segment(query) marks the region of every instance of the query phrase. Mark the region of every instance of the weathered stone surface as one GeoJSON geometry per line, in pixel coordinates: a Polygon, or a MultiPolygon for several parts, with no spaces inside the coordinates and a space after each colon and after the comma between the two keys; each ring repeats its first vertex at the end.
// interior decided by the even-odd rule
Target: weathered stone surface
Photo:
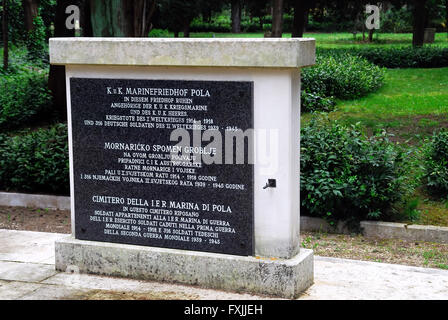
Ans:
{"type": "Polygon", "coordinates": [[[429,226],[419,225],[409,225],[400,223],[369,221],[362,221],[361,226],[364,236],[370,238],[396,238],[404,240],[417,241],[423,241],[444,243],[448,243],[448,227],[429,226]]]}
{"type": "Polygon", "coordinates": [[[313,283],[313,255],[312,250],[302,249],[299,254],[291,259],[275,259],[256,257],[247,257],[190,251],[88,241],[76,240],[72,236],[56,241],[56,270],[64,271],[68,268],[73,268],[82,273],[88,273],[148,280],[164,281],[203,286],[210,288],[279,296],[287,298],[295,298],[313,283]]]}
{"type": "Polygon", "coordinates": [[[13,193],[7,192],[0,192],[0,205],[3,206],[33,207],[38,208],[51,208],[63,210],[70,210],[70,197],[58,196],[43,195],[33,194],[13,193]]]}
{"type": "Polygon", "coordinates": [[[50,64],[59,65],[81,64],[86,65],[118,65],[151,66],[214,67],[261,67],[284,68],[298,68],[315,64],[315,40],[306,38],[296,39],[264,39],[242,39],[233,38],[225,39],[189,39],[139,38],[137,42],[132,38],[56,38],[50,39],[50,64]]]}
{"type": "Polygon", "coordinates": [[[448,271],[444,270],[392,264],[315,256],[315,284],[299,298],[309,300],[313,299],[330,300],[447,300],[448,271]]]}
{"type": "Polygon", "coordinates": [[[338,222],[336,226],[331,225],[325,220],[321,218],[305,216],[300,216],[300,230],[303,231],[324,232],[335,233],[349,234],[350,230],[347,227],[344,222],[338,222]]]}
{"type": "Polygon", "coordinates": [[[17,281],[39,282],[55,274],[56,273],[52,265],[42,264],[26,263],[22,263],[11,261],[0,261],[0,279],[4,280],[17,281]]]}
{"type": "MultiPolygon", "coordinates": [[[[21,297],[42,287],[42,285],[37,283],[18,281],[10,281],[0,280],[0,300],[16,300],[21,298],[21,297]]],[[[0,273],[2,267],[0,264],[0,273]]]]}

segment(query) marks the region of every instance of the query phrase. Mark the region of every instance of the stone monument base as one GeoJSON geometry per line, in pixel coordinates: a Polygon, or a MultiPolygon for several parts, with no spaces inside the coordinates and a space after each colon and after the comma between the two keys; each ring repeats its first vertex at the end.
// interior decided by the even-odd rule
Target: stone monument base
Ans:
{"type": "Polygon", "coordinates": [[[278,296],[285,298],[295,298],[313,284],[313,250],[301,249],[299,254],[290,259],[283,259],[255,257],[248,257],[191,251],[110,243],[78,240],[69,236],[55,242],[55,266],[58,271],[76,270],[82,273],[87,273],[131,278],[145,280],[163,281],[186,284],[216,289],[278,296]]]}

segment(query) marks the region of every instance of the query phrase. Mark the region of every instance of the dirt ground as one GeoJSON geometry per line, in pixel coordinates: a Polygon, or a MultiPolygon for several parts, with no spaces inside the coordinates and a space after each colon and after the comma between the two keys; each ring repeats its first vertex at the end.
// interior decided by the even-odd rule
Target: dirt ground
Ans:
{"type": "Polygon", "coordinates": [[[70,211],[66,210],[41,209],[17,207],[6,207],[0,206],[0,229],[21,230],[46,232],[59,233],[71,233],[71,224],[70,211]]]}
{"type": "Polygon", "coordinates": [[[346,235],[322,233],[301,232],[302,247],[313,249],[315,255],[377,262],[443,269],[448,269],[448,244],[437,243],[418,241],[408,241],[397,239],[368,239],[360,235],[346,235]]]}
{"type": "MultiPolygon", "coordinates": [[[[448,269],[448,244],[406,241],[395,239],[367,239],[360,235],[342,235],[338,234],[301,232],[302,247],[312,249],[315,255],[379,262],[444,269],[448,269]]],[[[6,229],[61,233],[71,233],[71,226],[70,211],[62,210],[10,207],[0,207],[0,229],[6,229]]]]}

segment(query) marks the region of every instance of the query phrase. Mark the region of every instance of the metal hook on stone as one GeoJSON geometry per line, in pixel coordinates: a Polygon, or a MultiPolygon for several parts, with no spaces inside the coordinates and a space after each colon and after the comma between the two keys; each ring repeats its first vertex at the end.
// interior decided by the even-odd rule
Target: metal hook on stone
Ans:
{"type": "Polygon", "coordinates": [[[267,184],[263,187],[263,189],[272,188],[276,188],[276,179],[268,179],[268,180],[267,184]]]}

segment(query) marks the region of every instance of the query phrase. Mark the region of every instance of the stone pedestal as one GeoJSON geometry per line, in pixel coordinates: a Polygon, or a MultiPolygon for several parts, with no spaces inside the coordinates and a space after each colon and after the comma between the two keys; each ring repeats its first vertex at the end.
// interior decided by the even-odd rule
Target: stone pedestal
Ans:
{"type": "MultiPolygon", "coordinates": [[[[61,270],[75,266],[82,272],[195,284],[207,287],[275,295],[293,298],[313,283],[312,251],[300,249],[299,214],[300,68],[315,64],[315,43],[313,39],[142,39],[120,38],[50,38],[50,64],[66,65],[72,211],[72,236],[56,243],[56,269],[61,270]],[[79,141],[84,141],[87,158],[90,140],[79,135],[78,111],[79,91],[72,97],[74,78],[81,79],[98,79],[114,81],[148,81],[164,83],[191,81],[195,83],[249,83],[253,92],[247,91],[253,100],[251,121],[253,126],[255,160],[245,188],[251,192],[248,198],[232,201],[232,191],[222,191],[222,198],[214,191],[211,203],[229,203],[237,208],[241,201],[247,204],[242,209],[249,218],[239,226],[237,220],[231,220],[237,234],[247,232],[251,243],[247,245],[249,254],[225,254],[233,251],[222,247],[214,240],[209,240],[213,245],[192,250],[195,246],[191,243],[182,250],[181,244],[167,247],[141,245],[144,240],[122,242],[122,237],[110,244],[110,237],[101,235],[98,242],[95,237],[83,235],[87,221],[81,228],[79,220],[89,213],[92,221],[94,205],[90,203],[90,198],[80,195],[85,191],[80,186],[78,165],[80,161],[77,153],[84,153],[79,141]]],[[[231,101],[220,99],[224,115],[231,101]]],[[[119,184],[112,184],[110,193],[117,197],[119,184]]],[[[127,129],[116,129],[114,139],[118,140],[116,131],[126,137],[127,129]]],[[[153,185],[142,185],[142,195],[146,189],[150,193],[153,185]]],[[[102,224],[92,222],[98,232],[103,232],[102,224]]],[[[109,129],[102,127],[96,131],[106,136],[109,129]]],[[[143,131],[139,143],[145,140],[144,132],[151,134],[155,131],[143,131]]],[[[96,108],[93,97],[86,105],[96,108]]],[[[202,193],[207,194],[211,184],[207,184],[202,193]]],[[[92,186],[92,195],[100,193],[92,186]]],[[[129,201],[130,195],[126,194],[123,201],[129,201]]],[[[225,116],[235,119],[239,114],[225,116]]],[[[135,196],[140,202],[145,196],[135,196]]],[[[105,152],[104,161],[111,155],[105,152]]],[[[124,194],[128,186],[122,184],[124,194]]],[[[192,192],[192,200],[199,194],[192,192]]],[[[175,196],[167,192],[167,198],[175,196]]],[[[226,220],[222,213],[219,219],[226,220]]]]}
{"type": "Polygon", "coordinates": [[[281,259],[254,257],[244,257],[231,255],[161,248],[78,240],[71,237],[56,241],[56,269],[60,271],[69,270],[84,273],[123,277],[146,280],[164,281],[239,292],[249,292],[257,294],[270,295],[286,298],[295,298],[313,283],[313,254],[311,249],[301,249],[300,253],[290,259],[281,259]]]}

